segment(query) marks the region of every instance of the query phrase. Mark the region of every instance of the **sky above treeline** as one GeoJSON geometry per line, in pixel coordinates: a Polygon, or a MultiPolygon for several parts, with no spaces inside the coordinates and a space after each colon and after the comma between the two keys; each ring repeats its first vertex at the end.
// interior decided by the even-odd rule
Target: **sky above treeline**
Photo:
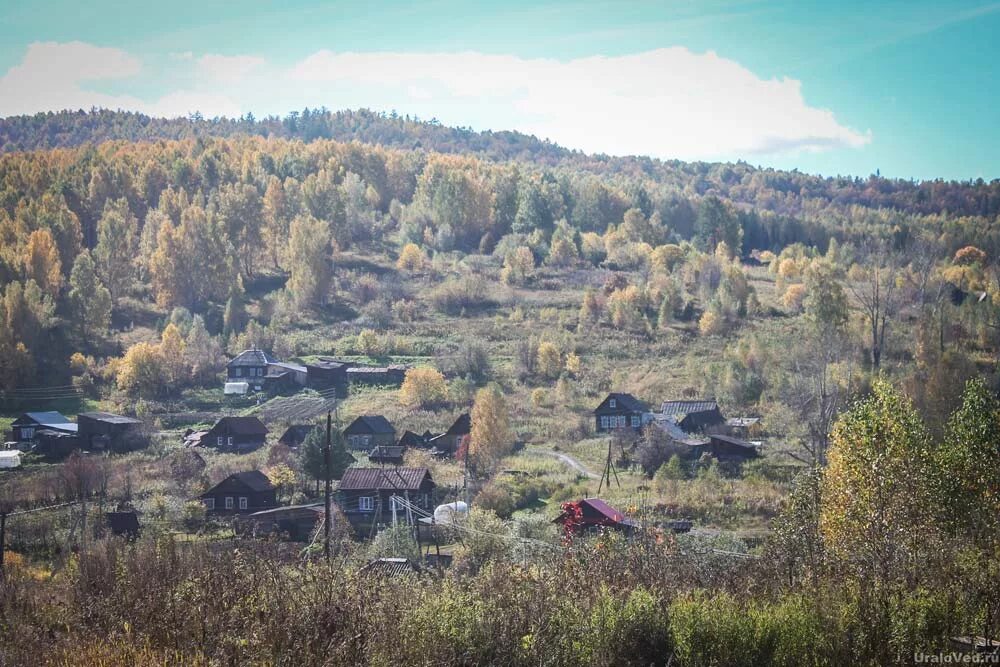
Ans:
{"type": "Polygon", "coordinates": [[[1000,179],[1000,3],[929,1],[853,2],[706,0],[635,2],[367,2],[175,0],[166,4],[100,0],[6,0],[0,4],[0,116],[98,106],[172,117],[198,112],[205,116],[280,115],[305,108],[371,108],[479,130],[517,130],[588,152],[688,160],[735,161],[815,173],[929,179],[1000,179]]]}

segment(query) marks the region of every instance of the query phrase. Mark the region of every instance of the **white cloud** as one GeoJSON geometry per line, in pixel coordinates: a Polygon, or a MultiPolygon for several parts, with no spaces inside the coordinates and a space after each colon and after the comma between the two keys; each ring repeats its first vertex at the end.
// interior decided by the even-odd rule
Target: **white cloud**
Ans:
{"type": "Polygon", "coordinates": [[[476,129],[515,129],[586,151],[691,159],[864,147],[871,141],[871,132],[860,132],[839,122],[832,111],[808,105],[803,96],[801,82],[790,78],[762,79],[738,63],[711,52],[699,54],[677,46],[623,56],[596,56],[563,61],[477,53],[365,53],[318,51],[289,68],[279,68],[253,55],[225,56],[214,54],[168,59],[169,73],[181,73],[190,84],[152,99],[103,94],[94,89],[99,80],[131,78],[140,72],[140,61],[124,52],[75,42],[68,44],[32,44],[22,62],[0,79],[0,115],[92,106],[133,109],[157,115],[178,116],[199,110],[204,116],[279,113],[306,107],[393,109],[476,129]]]}
{"type": "Polygon", "coordinates": [[[698,55],[680,46],[617,57],[593,56],[565,62],[469,52],[428,54],[316,52],[293,67],[292,78],[315,87],[326,84],[390,87],[399,90],[397,108],[406,110],[408,102],[436,102],[443,116],[451,105],[479,99],[506,106],[510,114],[509,128],[529,132],[574,148],[616,154],[652,154],[660,157],[703,158],[729,154],[759,154],[800,150],[815,151],[841,147],[859,148],[870,142],[871,136],[840,124],[831,111],[809,106],[802,97],[801,82],[789,78],[763,80],[738,63],[710,52],[698,55]]]}
{"type": "Polygon", "coordinates": [[[133,105],[139,101],[129,97],[119,98],[84,89],[84,84],[99,80],[122,79],[137,75],[141,68],[140,60],[119,49],[98,47],[81,42],[58,43],[52,42],[36,42],[29,46],[21,63],[11,68],[0,80],[0,113],[8,115],[66,108],[88,108],[92,106],[118,106],[117,99],[133,105]]]}
{"type": "Polygon", "coordinates": [[[260,57],[248,55],[227,56],[215,54],[204,54],[198,61],[198,74],[207,79],[225,83],[238,81],[243,79],[265,64],[265,60],[260,57]]]}

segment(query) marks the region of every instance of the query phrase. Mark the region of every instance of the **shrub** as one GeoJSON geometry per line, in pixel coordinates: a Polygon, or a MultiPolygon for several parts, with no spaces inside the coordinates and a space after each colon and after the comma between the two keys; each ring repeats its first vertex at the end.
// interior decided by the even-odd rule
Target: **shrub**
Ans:
{"type": "Polygon", "coordinates": [[[426,408],[441,405],[447,401],[447,384],[441,372],[434,368],[424,367],[409,369],[406,373],[404,380],[399,392],[399,399],[403,405],[411,408],[422,407],[426,408]]]}
{"type": "Polygon", "coordinates": [[[479,307],[488,304],[486,283],[480,276],[468,276],[460,279],[448,280],[437,287],[430,292],[429,298],[433,306],[441,312],[454,315],[459,313],[464,309],[479,307]]]}

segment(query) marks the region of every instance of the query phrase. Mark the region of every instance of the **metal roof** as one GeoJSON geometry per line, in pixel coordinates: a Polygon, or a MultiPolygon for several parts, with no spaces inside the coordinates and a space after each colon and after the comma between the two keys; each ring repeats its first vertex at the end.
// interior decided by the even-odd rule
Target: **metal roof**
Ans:
{"type": "Polygon", "coordinates": [[[666,401],[662,403],[661,412],[663,416],[675,416],[687,415],[704,412],[710,412],[719,409],[718,403],[713,399],[705,400],[682,400],[666,401]]]}
{"type": "Polygon", "coordinates": [[[75,431],[77,425],[60,413],[55,411],[48,411],[44,412],[28,412],[23,415],[43,427],[49,427],[61,430],[75,431]]]}
{"type": "Polygon", "coordinates": [[[242,352],[228,362],[227,367],[238,367],[250,366],[252,367],[265,366],[269,364],[277,363],[277,359],[272,357],[264,351],[259,349],[250,349],[242,352]]]}
{"type": "Polygon", "coordinates": [[[407,558],[389,557],[374,559],[364,566],[358,571],[366,574],[390,577],[411,576],[420,572],[420,567],[407,558]]]}
{"type": "Polygon", "coordinates": [[[302,365],[286,362],[274,361],[269,363],[270,366],[274,366],[286,369],[292,371],[296,372],[303,373],[307,372],[307,368],[302,365]]]}
{"type": "Polygon", "coordinates": [[[403,491],[410,490],[414,491],[419,490],[425,479],[430,479],[430,471],[425,467],[413,468],[402,467],[396,468],[358,468],[348,468],[344,473],[338,487],[339,490],[398,490],[403,491]]]}
{"type": "Polygon", "coordinates": [[[225,423],[228,427],[230,432],[234,434],[245,435],[265,435],[269,432],[265,425],[256,417],[252,416],[245,416],[241,417],[235,416],[221,417],[212,430],[225,423]]]}
{"type": "Polygon", "coordinates": [[[138,424],[142,421],[130,417],[104,412],[95,411],[93,412],[80,413],[78,417],[84,417],[98,421],[114,424],[138,424]]]}

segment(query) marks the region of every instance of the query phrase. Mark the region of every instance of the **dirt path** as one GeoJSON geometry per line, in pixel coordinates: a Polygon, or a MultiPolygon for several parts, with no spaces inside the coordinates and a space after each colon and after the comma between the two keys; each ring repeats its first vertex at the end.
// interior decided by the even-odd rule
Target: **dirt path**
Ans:
{"type": "Polygon", "coordinates": [[[546,449],[534,449],[533,453],[554,457],[580,474],[596,480],[599,476],[588,469],[578,460],[570,455],[555,451],[546,449]]]}

